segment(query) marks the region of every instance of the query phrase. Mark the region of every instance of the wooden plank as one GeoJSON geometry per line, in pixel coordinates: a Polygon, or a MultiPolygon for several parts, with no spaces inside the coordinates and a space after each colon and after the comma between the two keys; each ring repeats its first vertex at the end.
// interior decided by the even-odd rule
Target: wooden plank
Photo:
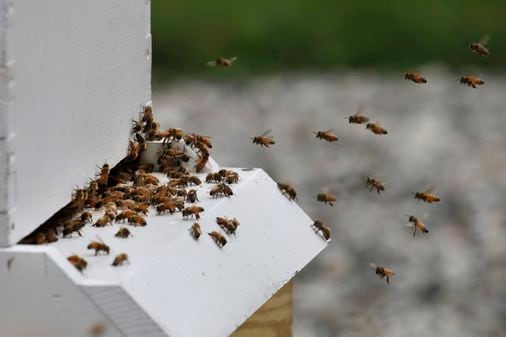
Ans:
{"type": "Polygon", "coordinates": [[[230,336],[232,337],[292,337],[293,307],[293,281],[290,281],[282,288],[268,301],[261,307],[245,322],[230,336]]]}
{"type": "Polygon", "coordinates": [[[0,245],[13,244],[34,229],[70,200],[72,189],[85,184],[106,160],[113,165],[125,156],[132,118],[137,116],[142,106],[150,103],[151,40],[149,18],[150,2],[142,0],[0,0],[2,22],[0,28],[5,40],[2,47],[4,77],[0,77],[0,88],[8,86],[11,99],[0,107],[0,121],[9,120],[10,130],[4,130],[9,139],[8,150],[3,150],[0,158],[6,158],[6,151],[10,153],[10,168],[5,169],[0,181],[3,188],[9,178],[16,189],[8,196],[12,203],[8,221],[0,224],[0,245]],[[5,170],[12,173],[6,178],[5,170]]]}

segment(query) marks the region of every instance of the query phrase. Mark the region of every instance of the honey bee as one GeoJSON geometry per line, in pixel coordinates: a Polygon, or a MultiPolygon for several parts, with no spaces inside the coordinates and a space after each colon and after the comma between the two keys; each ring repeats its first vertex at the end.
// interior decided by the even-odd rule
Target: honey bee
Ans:
{"type": "Polygon", "coordinates": [[[227,68],[231,67],[233,63],[237,60],[237,57],[227,58],[229,59],[222,57],[218,57],[216,60],[210,61],[205,64],[210,67],[214,67],[219,66],[227,68]]]}
{"type": "Polygon", "coordinates": [[[261,136],[256,136],[252,138],[249,138],[252,140],[253,144],[257,144],[261,146],[261,147],[265,147],[269,148],[270,146],[275,144],[275,141],[274,141],[272,136],[268,135],[273,131],[271,129],[267,129],[261,136]]]}
{"type": "Polygon", "coordinates": [[[490,51],[485,46],[488,42],[490,38],[490,36],[488,35],[484,35],[480,41],[481,42],[475,42],[470,44],[468,48],[473,52],[477,53],[481,56],[487,57],[490,55],[490,51]]]}
{"type": "Polygon", "coordinates": [[[385,135],[389,133],[387,131],[380,123],[377,122],[373,123],[367,123],[365,127],[375,134],[380,135],[385,135]]]}
{"type": "Polygon", "coordinates": [[[318,202],[322,202],[326,204],[330,204],[330,206],[331,206],[335,205],[333,203],[337,201],[337,197],[334,195],[325,191],[323,191],[323,192],[317,195],[317,200],[318,202]]]}
{"type": "Polygon", "coordinates": [[[159,215],[164,213],[168,211],[170,214],[174,214],[178,208],[179,209],[184,208],[184,202],[172,199],[157,205],[156,206],[157,215],[159,215]]]}
{"type": "Polygon", "coordinates": [[[184,132],[182,129],[178,128],[169,128],[158,133],[156,138],[159,140],[164,138],[164,141],[174,140],[178,141],[184,137],[184,132]]]}
{"type": "Polygon", "coordinates": [[[47,242],[45,233],[39,232],[35,234],[35,238],[34,240],[36,245],[41,245],[47,242]]]}
{"type": "Polygon", "coordinates": [[[73,256],[69,256],[67,259],[75,268],[81,272],[87,267],[87,261],[77,255],[71,255],[73,256]]]}
{"type": "Polygon", "coordinates": [[[198,240],[202,232],[201,229],[200,225],[197,223],[195,223],[191,226],[190,231],[190,232],[192,236],[195,240],[198,240]]]}
{"type": "Polygon", "coordinates": [[[92,226],[95,227],[104,227],[111,223],[112,220],[111,219],[109,216],[110,215],[105,214],[96,221],[92,226]]]}
{"type": "Polygon", "coordinates": [[[145,183],[149,185],[159,186],[159,179],[155,176],[150,174],[146,174],[144,178],[145,178],[145,183]]]}
{"type": "Polygon", "coordinates": [[[211,231],[213,232],[208,233],[215,242],[220,248],[222,248],[227,244],[227,240],[226,239],[220,232],[216,231],[211,231]]]}
{"type": "Polygon", "coordinates": [[[460,84],[464,84],[468,86],[473,88],[477,88],[478,85],[484,85],[485,83],[483,80],[476,76],[463,76],[458,80],[460,80],[460,84]]]}
{"type": "Polygon", "coordinates": [[[95,255],[99,255],[97,254],[102,251],[108,255],[109,255],[110,249],[106,244],[99,239],[99,241],[91,241],[90,243],[87,247],[87,249],[91,249],[95,251],[95,255]]]}
{"type": "Polygon", "coordinates": [[[349,124],[363,124],[369,122],[370,119],[364,115],[362,113],[364,108],[360,107],[357,112],[353,115],[346,118],[349,122],[349,124]]]}
{"type": "Polygon", "coordinates": [[[219,172],[212,172],[214,173],[210,173],[206,176],[206,180],[205,178],[206,183],[219,183],[222,181],[223,177],[219,172]]]}
{"type": "Polygon", "coordinates": [[[100,167],[100,172],[98,176],[97,180],[96,180],[99,186],[107,186],[108,184],[109,175],[110,171],[109,165],[106,163],[105,162],[101,168],[100,167]]]}
{"type": "Polygon", "coordinates": [[[322,237],[327,241],[330,239],[330,228],[325,224],[318,220],[317,220],[310,226],[313,227],[315,230],[316,233],[321,232],[322,237]]]}
{"type": "Polygon", "coordinates": [[[132,131],[131,129],[132,134],[139,133],[142,131],[142,123],[139,121],[137,121],[132,119],[132,131]]]}
{"type": "Polygon", "coordinates": [[[439,202],[440,200],[440,198],[436,196],[436,195],[432,193],[434,189],[434,187],[428,189],[424,192],[418,192],[414,193],[414,198],[425,202],[430,203],[439,202]]]}
{"type": "Polygon", "coordinates": [[[421,75],[422,74],[412,72],[408,72],[406,73],[405,74],[405,79],[408,80],[415,82],[413,83],[422,84],[427,83],[427,82],[426,78],[421,75]]]}
{"type": "Polygon", "coordinates": [[[126,253],[120,253],[115,257],[113,261],[112,266],[120,266],[124,263],[126,262],[129,263],[128,256],[126,253]]]}
{"type": "Polygon", "coordinates": [[[62,236],[65,238],[69,235],[71,236],[73,232],[77,232],[79,236],[83,236],[82,235],[80,231],[85,225],[85,223],[79,219],[72,219],[74,220],[69,220],[64,223],[63,226],[62,236]]]}
{"type": "Polygon", "coordinates": [[[278,182],[277,185],[282,194],[288,197],[288,199],[293,200],[297,200],[297,194],[291,183],[287,182],[278,182]]]}
{"type": "Polygon", "coordinates": [[[71,203],[70,203],[69,207],[72,209],[77,209],[78,211],[82,211],[84,207],[85,203],[85,202],[88,198],[88,191],[85,189],[76,189],[73,194],[71,203]]]}
{"type": "Polygon", "coordinates": [[[189,206],[191,207],[187,207],[182,210],[183,219],[188,219],[188,217],[195,216],[195,219],[198,220],[200,219],[200,213],[204,211],[204,208],[199,206],[189,206]]]}
{"type": "Polygon", "coordinates": [[[202,148],[202,146],[198,144],[202,144],[207,148],[212,148],[212,146],[211,137],[208,136],[204,136],[193,133],[189,134],[188,134],[184,137],[185,143],[193,148],[198,147],[202,148]]]}
{"type": "Polygon", "coordinates": [[[323,131],[319,131],[313,132],[316,136],[316,138],[325,140],[325,141],[329,142],[333,142],[338,141],[338,137],[332,132],[334,130],[330,129],[329,130],[323,131]]]}
{"type": "Polygon", "coordinates": [[[80,218],[83,223],[91,223],[93,222],[92,218],[92,214],[88,211],[86,211],[81,214],[80,218]]]}
{"type": "Polygon", "coordinates": [[[379,195],[381,191],[385,191],[385,184],[379,180],[373,177],[368,177],[365,179],[365,183],[366,187],[368,187],[370,192],[376,189],[376,190],[379,195]]]}
{"type": "Polygon", "coordinates": [[[120,227],[120,228],[117,233],[116,231],[115,237],[122,238],[127,238],[132,235],[128,228],[124,227],[120,227]]]}
{"type": "Polygon", "coordinates": [[[142,216],[138,215],[133,215],[135,216],[130,216],[128,219],[128,224],[131,225],[135,226],[139,226],[143,227],[147,225],[147,223],[146,221],[142,216]]]}
{"type": "Polygon", "coordinates": [[[406,225],[413,228],[413,236],[414,238],[418,229],[421,233],[429,233],[429,231],[426,225],[416,217],[412,215],[405,215],[410,223],[406,225]]]}
{"type": "Polygon", "coordinates": [[[134,160],[138,158],[140,153],[141,147],[139,143],[131,141],[129,141],[128,151],[127,158],[130,160],[134,160]]]}
{"type": "Polygon", "coordinates": [[[115,218],[115,221],[116,223],[121,222],[126,222],[124,221],[131,217],[137,215],[137,212],[133,210],[127,209],[118,214],[115,218]]]}
{"type": "Polygon", "coordinates": [[[211,187],[210,193],[209,191],[210,196],[215,197],[224,196],[229,197],[233,195],[235,195],[234,194],[231,188],[228,186],[222,183],[218,184],[212,188],[211,187]]]}
{"type": "Polygon", "coordinates": [[[46,242],[50,243],[58,241],[57,233],[55,228],[49,228],[46,232],[45,236],[46,238],[46,242]]]}
{"type": "Polygon", "coordinates": [[[381,278],[386,278],[387,285],[388,284],[389,284],[390,277],[392,277],[396,274],[395,273],[393,270],[380,266],[375,265],[377,264],[371,263],[368,265],[373,269],[375,270],[376,275],[377,275],[381,278]]]}
{"type": "Polygon", "coordinates": [[[140,204],[135,204],[133,210],[139,213],[141,213],[145,215],[148,213],[149,204],[147,203],[142,203],[140,204]]]}
{"type": "Polygon", "coordinates": [[[216,222],[223,230],[229,234],[235,234],[235,232],[240,224],[236,218],[235,218],[231,220],[226,217],[216,217],[216,222]]]}
{"type": "Polygon", "coordinates": [[[239,174],[236,172],[231,170],[221,169],[222,170],[218,171],[218,175],[223,179],[229,184],[238,183],[239,179],[239,174]]]}
{"type": "Polygon", "coordinates": [[[209,159],[209,154],[205,155],[199,156],[194,167],[195,171],[198,173],[202,172],[207,164],[209,159]]]}
{"type": "Polygon", "coordinates": [[[189,203],[194,203],[201,200],[198,199],[197,192],[195,189],[190,189],[187,194],[186,197],[186,201],[191,202],[189,203]]]}

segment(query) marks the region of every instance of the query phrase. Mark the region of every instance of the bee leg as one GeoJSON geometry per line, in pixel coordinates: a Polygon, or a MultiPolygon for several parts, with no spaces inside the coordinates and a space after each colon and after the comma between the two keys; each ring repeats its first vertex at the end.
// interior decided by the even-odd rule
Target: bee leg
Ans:
{"type": "Polygon", "coordinates": [[[389,284],[389,276],[386,277],[387,284],[389,284]]]}
{"type": "Polygon", "coordinates": [[[332,202],[328,203],[332,206],[334,205],[332,202]]]}
{"type": "MultiPolygon", "coordinates": [[[[82,235],[80,231],[81,230],[77,231],[79,236],[83,237],[82,236],[82,235]]],[[[72,237],[72,234],[71,235],[72,237]]]]}
{"type": "Polygon", "coordinates": [[[416,233],[416,226],[414,226],[413,237],[415,237],[416,233]]]}

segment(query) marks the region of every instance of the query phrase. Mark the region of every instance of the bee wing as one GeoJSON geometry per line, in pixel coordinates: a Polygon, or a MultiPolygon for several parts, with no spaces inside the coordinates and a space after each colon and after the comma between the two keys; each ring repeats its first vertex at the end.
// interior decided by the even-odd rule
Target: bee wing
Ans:
{"type": "Polygon", "coordinates": [[[490,35],[486,34],[485,34],[481,39],[479,43],[480,44],[484,46],[490,41],[490,35]]]}
{"type": "Polygon", "coordinates": [[[104,244],[104,242],[101,237],[97,235],[96,237],[97,241],[103,244],[104,244]]]}
{"type": "Polygon", "coordinates": [[[423,193],[430,193],[434,191],[435,190],[435,186],[434,188],[433,186],[429,188],[423,193]]]}
{"type": "Polygon", "coordinates": [[[365,108],[363,106],[359,106],[357,110],[357,111],[354,116],[358,116],[362,115],[363,112],[365,108]]]}
{"type": "Polygon", "coordinates": [[[393,270],[386,268],[384,268],[384,271],[387,276],[391,276],[395,275],[395,272],[393,270]]]}
{"type": "Polygon", "coordinates": [[[231,63],[235,62],[238,58],[239,57],[233,57],[229,59],[230,64],[231,63]]]}
{"type": "Polygon", "coordinates": [[[268,136],[272,131],[272,129],[269,129],[265,131],[262,135],[262,137],[268,136]]]}
{"type": "Polygon", "coordinates": [[[324,133],[329,133],[333,131],[333,129],[327,129],[329,130],[325,130],[324,133]]]}
{"type": "Polygon", "coordinates": [[[211,67],[216,67],[217,64],[216,61],[210,61],[206,63],[206,66],[211,67]]]}
{"type": "Polygon", "coordinates": [[[373,269],[376,269],[378,266],[377,265],[373,263],[369,263],[369,267],[373,269]]]}
{"type": "Polygon", "coordinates": [[[404,226],[412,228],[414,227],[414,224],[410,222],[406,223],[404,223],[404,226]]]}

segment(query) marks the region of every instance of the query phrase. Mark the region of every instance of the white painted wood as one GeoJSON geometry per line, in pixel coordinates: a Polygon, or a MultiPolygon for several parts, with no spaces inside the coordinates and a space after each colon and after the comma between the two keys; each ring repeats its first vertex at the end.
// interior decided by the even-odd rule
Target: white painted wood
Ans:
{"type": "MultiPolygon", "coordinates": [[[[0,245],[13,244],[34,229],[69,201],[73,188],[84,184],[96,171],[96,165],[100,165],[106,160],[111,164],[117,163],[126,153],[131,118],[136,117],[141,107],[150,101],[151,40],[149,18],[150,2],[143,0],[0,0],[3,64],[0,64],[4,75],[0,76],[0,88],[8,87],[8,98],[1,96],[0,121],[10,120],[7,129],[2,131],[4,145],[0,154],[1,165],[0,188],[12,183],[15,191],[9,195],[8,220],[0,223],[0,245]],[[10,167],[4,168],[6,155],[10,155],[10,167]]],[[[8,200],[0,200],[0,210],[6,211],[8,200]]]]}
{"type": "MultiPolygon", "coordinates": [[[[51,245],[64,257],[76,253],[88,260],[88,267],[76,282],[93,290],[87,291],[101,302],[100,306],[115,322],[125,322],[123,315],[140,310],[130,303],[130,299],[121,292],[126,291],[149,319],[142,318],[140,314],[135,314],[145,331],[157,336],[155,327],[150,325],[151,319],[170,337],[184,337],[200,336],[215,337],[229,335],[322,250],[327,246],[323,239],[310,228],[312,221],[297,205],[281,194],[276,185],[263,170],[257,169],[250,171],[235,169],[240,175],[240,182],[231,186],[236,194],[230,198],[211,198],[208,193],[212,185],[207,184],[197,187],[199,203],[205,209],[199,222],[204,232],[199,241],[195,241],[190,235],[188,229],[195,220],[183,220],[180,213],[156,216],[153,208],[147,218],[148,226],[131,228],[134,237],[127,239],[114,238],[114,234],[121,224],[100,228],[86,226],[82,231],[83,237],[64,238],[51,245]],[[219,228],[214,219],[218,216],[237,217],[241,224],[235,236],[226,236],[229,241],[223,249],[218,248],[206,233],[219,228]],[[110,255],[94,256],[93,252],[86,249],[89,242],[101,238],[111,249],[110,255]],[[130,263],[118,268],[109,266],[115,255],[122,252],[129,254],[130,263]],[[107,292],[100,287],[119,284],[121,288],[105,300],[107,292]]],[[[163,175],[158,174],[162,182],[167,181],[163,175]]],[[[205,173],[199,176],[204,181],[205,173]]],[[[97,212],[95,218],[102,214],[97,212]]]]}
{"type": "Polygon", "coordinates": [[[90,330],[93,325],[100,324],[106,326],[106,337],[125,337],[106,316],[80,287],[73,282],[57,265],[54,260],[54,252],[50,252],[53,248],[43,247],[18,246],[0,251],[0,304],[0,336],[13,337],[70,337],[91,337],[90,330]]]}

